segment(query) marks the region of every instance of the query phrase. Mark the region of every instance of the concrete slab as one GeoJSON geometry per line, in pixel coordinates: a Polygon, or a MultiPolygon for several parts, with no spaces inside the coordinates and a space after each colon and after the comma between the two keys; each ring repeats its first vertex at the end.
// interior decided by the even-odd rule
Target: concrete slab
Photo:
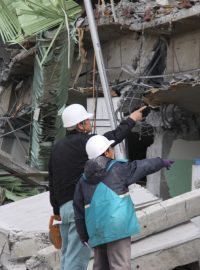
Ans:
{"type": "Polygon", "coordinates": [[[145,270],[170,270],[174,269],[179,266],[182,266],[190,264],[199,261],[199,252],[200,240],[198,239],[194,239],[194,240],[187,242],[181,244],[173,247],[168,247],[170,248],[160,250],[156,252],[150,253],[146,255],[133,259],[132,260],[132,265],[131,269],[134,270],[138,269],[145,270]]]}
{"type": "Polygon", "coordinates": [[[14,263],[9,262],[5,265],[4,266],[3,270],[26,270],[26,265],[24,263],[20,263],[12,262],[14,263]]]}
{"type": "MultiPolygon", "coordinates": [[[[56,270],[60,260],[59,251],[55,250],[48,240],[48,224],[50,215],[52,215],[52,208],[49,202],[49,191],[41,194],[19,201],[5,205],[0,207],[0,246],[1,262],[8,270],[12,269],[12,265],[16,265],[17,269],[24,270],[24,265],[23,263],[19,265],[18,260],[26,262],[28,258],[32,257],[32,261],[28,261],[27,269],[43,270],[48,269],[52,269],[56,270]],[[23,265],[22,269],[20,269],[21,265],[23,265]],[[41,252],[37,252],[41,250],[41,252]]],[[[133,199],[135,204],[139,209],[160,201],[160,200],[144,188],[138,185],[131,185],[130,190],[131,198],[133,199]]]]}
{"type": "MultiPolygon", "coordinates": [[[[132,243],[131,250],[131,257],[132,265],[131,269],[134,270],[138,269],[143,270],[170,270],[178,266],[195,262],[199,260],[200,252],[200,229],[196,225],[190,222],[160,233],[156,234],[132,243]]],[[[93,260],[91,260],[88,267],[88,270],[92,270],[93,260]]]]}
{"type": "MultiPolygon", "coordinates": [[[[12,203],[5,205],[0,207],[0,217],[1,215],[0,224],[0,228],[3,228],[7,230],[18,230],[26,232],[32,232],[30,231],[39,232],[48,232],[48,224],[50,215],[52,215],[52,208],[49,201],[49,192],[45,192],[38,195],[34,196],[12,203]]],[[[131,197],[134,202],[135,206],[139,208],[139,209],[143,208],[143,203],[145,207],[146,206],[156,203],[160,200],[146,189],[138,185],[135,184],[130,186],[130,193],[131,197]]]]}
{"type": "Polygon", "coordinates": [[[134,243],[133,244],[133,248],[131,253],[131,257],[134,258],[140,257],[154,252],[167,249],[173,247],[178,246],[184,243],[191,241],[195,239],[200,239],[200,230],[196,225],[191,222],[188,223],[179,225],[179,226],[173,228],[157,234],[152,235],[134,243]]]}
{"type": "Polygon", "coordinates": [[[175,197],[148,207],[141,210],[137,211],[137,215],[141,228],[141,233],[132,237],[133,240],[136,240],[158,232],[163,231],[170,228],[186,222],[192,218],[196,217],[200,215],[200,210],[198,206],[200,203],[200,190],[198,189],[175,197]]]}
{"type": "MultiPolygon", "coordinates": [[[[200,255],[200,233],[199,228],[190,222],[189,223],[181,225],[172,229],[157,234],[138,241],[133,243],[131,252],[132,266],[132,270],[140,269],[145,270],[170,270],[178,266],[191,263],[197,261],[200,255]]],[[[49,269],[54,269],[55,261],[55,257],[60,255],[58,251],[52,248],[47,249],[41,254],[48,256],[53,255],[54,260],[49,264],[49,269]]],[[[41,268],[42,264],[38,265],[33,269],[34,262],[38,261],[39,256],[36,258],[32,258],[27,269],[32,270],[46,270],[46,268],[41,268]]],[[[93,262],[92,258],[89,263],[88,270],[92,270],[93,262]]]]}
{"type": "MultiPolygon", "coordinates": [[[[193,219],[192,222],[184,223],[192,217],[197,216],[200,212],[199,208],[200,190],[196,190],[176,197],[169,200],[160,202],[159,199],[151,194],[146,190],[137,185],[130,187],[130,193],[136,206],[142,207],[147,204],[156,203],[148,207],[143,208],[137,212],[142,231],[139,237],[143,238],[139,240],[136,236],[131,239],[134,240],[132,247],[132,258],[133,264],[132,269],[159,270],[170,270],[172,265],[175,266],[180,265],[177,258],[187,263],[194,262],[199,255],[200,237],[200,218],[193,219]],[[169,266],[168,263],[162,263],[162,268],[160,265],[163,259],[174,261],[169,266]],[[179,254],[174,259],[171,253],[179,254]],[[152,267],[148,266],[150,260],[152,267]],[[170,229],[169,226],[177,226],[170,229]],[[177,214],[180,210],[181,215],[177,214]]],[[[19,266],[19,261],[28,262],[25,269],[32,270],[42,270],[59,269],[60,259],[60,252],[50,245],[48,238],[48,221],[52,211],[49,201],[49,193],[47,192],[21,201],[0,207],[0,214],[1,218],[0,227],[0,247],[4,245],[2,253],[1,263],[10,270],[8,262],[16,263],[16,267],[19,266]],[[32,256],[32,259],[26,260],[32,256]]],[[[88,269],[92,269],[92,260],[88,269]]],[[[24,264],[23,268],[18,270],[24,270],[24,264]]]]}
{"type": "Polygon", "coordinates": [[[138,210],[159,202],[161,202],[161,199],[160,199],[154,195],[149,191],[145,188],[137,184],[132,184],[134,185],[129,186],[129,190],[130,194],[132,200],[135,205],[136,210],[138,210]]]}
{"type": "Polygon", "coordinates": [[[49,203],[49,193],[47,192],[26,199],[5,205],[0,207],[0,255],[0,262],[7,270],[16,269],[24,270],[24,263],[27,259],[36,254],[40,250],[51,244],[48,238],[48,226],[49,218],[52,213],[52,209],[49,203]],[[21,263],[17,262],[20,261],[21,263]]]}
{"type": "Polygon", "coordinates": [[[38,195],[34,196],[15,202],[6,205],[0,206],[0,228],[3,228],[7,230],[18,230],[28,232],[34,231],[43,232],[48,232],[48,224],[50,215],[52,215],[52,208],[49,202],[49,192],[45,192],[38,195]]]}

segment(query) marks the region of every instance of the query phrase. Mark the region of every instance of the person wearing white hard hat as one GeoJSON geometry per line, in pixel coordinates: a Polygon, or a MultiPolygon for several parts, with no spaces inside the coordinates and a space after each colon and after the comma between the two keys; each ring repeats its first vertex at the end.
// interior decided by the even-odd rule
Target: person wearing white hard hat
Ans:
{"type": "MultiPolygon", "coordinates": [[[[85,124],[89,123],[90,122],[89,119],[93,117],[93,114],[87,112],[85,108],[82,105],[78,104],[73,104],[67,107],[66,107],[62,114],[63,127],[67,128],[70,130],[77,129],[81,131],[85,124]],[[81,123],[81,125],[77,125],[80,123],[81,123]],[[84,122],[85,120],[85,123],[84,122]]],[[[86,130],[87,132],[87,127],[86,130]]],[[[90,129],[89,131],[91,131],[90,129]]]]}
{"type": "Polygon", "coordinates": [[[95,135],[89,139],[86,145],[86,150],[89,159],[86,163],[83,174],[76,186],[73,203],[75,215],[75,220],[78,233],[81,241],[94,249],[94,259],[93,270],[131,270],[131,236],[140,232],[140,227],[135,212],[134,205],[130,197],[128,186],[140,180],[147,175],[155,172],[163,168],[170,168],[173,162],[169,160],[163,160],[159,157],[150,159],[137,160],[130,162],[126,160],[114,160],[114,151],[111,146],[114,142],[101,135],[95,135]]]}
{"type": "MultiPolygon", "coordinates": [[[[89,138],[95,134],[90,134],[92,130],[90,120],[93,115],[86,110],[81,104],[72,104],[65,108],[62,114],[62,122],[67,131],[66,136],[55,144],[52,150],[49,162],[49,182],[50,200],[54,214],[59,220],[61,216],[62,223],[60,229],[62,241],[61,256],[61,270],[86,270],[90,256],[90,249],[81,243],[75,227],[74,214],[72,202],[76,184],[83,172],[85,163],[88,159],[85,146],[89,138]]],[[[110,140],[115,141],[113,145],[120,143],[129,133],[134,126],[136,122],[142,120],[142,112],[145,107],[143,107],[130,114],[130,115],[126,120],[122,121],[118,127],[114,130],[103,134],[110,140]]]]}

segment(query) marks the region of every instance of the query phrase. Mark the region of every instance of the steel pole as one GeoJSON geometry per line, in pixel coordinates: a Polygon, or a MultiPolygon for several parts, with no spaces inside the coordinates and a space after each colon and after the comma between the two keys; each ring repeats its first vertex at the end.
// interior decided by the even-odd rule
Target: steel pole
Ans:
{"type": "MultiPolygon", "coordinates": [[[[102,86],[107,108],[108,115],[110,120],[111,128],[114,129],[117,127],[117,122],[115,114],[114,108],[110,91],[107,78],[104,62],[98,34],[92,6],[91,1],[92,0],[84,0],[85,7],[89,25],[90,30],[94,49],[98,68],[98,70],[102,86]]],[[[122,143],[119,145],[115,146],[115,157],[118,158],[125,158],[125,153],[124,146],[122,143]]]]}

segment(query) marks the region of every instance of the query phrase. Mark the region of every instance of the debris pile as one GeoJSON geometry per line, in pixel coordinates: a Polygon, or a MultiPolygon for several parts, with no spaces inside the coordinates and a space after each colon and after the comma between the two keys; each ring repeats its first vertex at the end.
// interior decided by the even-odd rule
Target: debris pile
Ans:
{"type": "MultiPolygon", "coordinates": [[[[137,268],[155,270],[168,270],[180,265],[180,262],[187,263],[195,261],[199,258],[200,225],[198,217],[200,213],[199,205],[200,199],[200,193],[198,189],[165,201],[160,200],[145,189],[135,184],[130,186],[130,193],[136,207],[138,217],[141,227],[141,232],[139,235],[132,237],[133,245],[133,252],[131,256],[134,265],[133,270],[137,268]],[[179,255],[170,257],[170,266],[167,257],[173,251],[179,255]],[[159,260],[166,262],[161,269],[160,267],[159,260]],[[190,221],[193,217],[197,218],[190,221]]],[[[58,270],[60,263],[60,251],[55,249],[48,240],[48,223],[52,210],[49,201],[49,193],[47,192],[1,207],[0,211],[1,218],[0,223],[0,264],[3,269],[12,270],[49,270],[51,269],[58,270]],[[18,218],[16,218],[16,212],[18,212],[18,218]]],[[[92,259],[87,270],[92,269],[92,259]]]]}
{"type": "Polygon", "coordinates": [[[103,17],[115,22],[120,22],[126,19],[130,20],[130,23],[148,22],[152,20],[169,14],[173,14],[177,13],[181,9],[188,9],[195,5],[199,5],[200,4],[198,0],[181,0],[177,1],[173,0],[164,0],[148,1],[144,0],[136,1],[124,0],[119,1],[121,2],[113,4],[108,2],[107,4],[103,3],[102,5],[96,5],[95,12],[95,16],[98,21],[103,17]]]}

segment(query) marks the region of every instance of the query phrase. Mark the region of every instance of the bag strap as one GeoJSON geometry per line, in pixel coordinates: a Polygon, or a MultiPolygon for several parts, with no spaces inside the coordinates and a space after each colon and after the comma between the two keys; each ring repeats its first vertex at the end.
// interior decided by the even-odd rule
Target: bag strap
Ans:
{"type": "Polygon", "coordinates": [[[125,163],[129,161],[126,159],[119,159],[117,160],[111,160],[111,163],[110,161],[108,168],[107,166],[106,172],[107,172],[111,169],[114,164],[118,162],[123,163],[125,163]]]}
{"type": "MultiPolygon", "coordinates": [[[[128,160],[126,159],[119,159],[117,160],[111,160],[108,167],[107,166],[106,172],[108,172],[112,167],[115,163],[119,162],[124,163],[128,162],[128,160]]],[[[83,172],[82,176],[85,181],[87,180],[87,179],[84,173],[83,172]]]]}

